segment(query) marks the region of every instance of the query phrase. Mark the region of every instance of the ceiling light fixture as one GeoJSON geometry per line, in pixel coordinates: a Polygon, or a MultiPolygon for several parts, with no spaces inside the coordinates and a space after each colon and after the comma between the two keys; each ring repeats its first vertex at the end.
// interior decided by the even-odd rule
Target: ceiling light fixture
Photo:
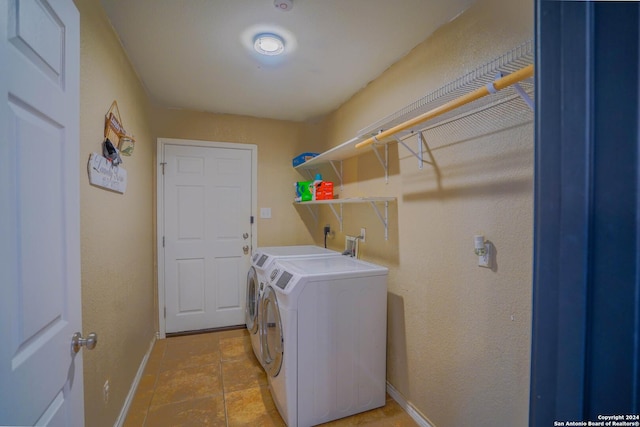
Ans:
{"type": "Polygon", "coordinates": [[[271,33],[263,33],[257,35],[254,40],[254,48],[258,53],[271,56],[280,55],[284,50],[284,40],[279,36],[275,34],[271,33]]]}

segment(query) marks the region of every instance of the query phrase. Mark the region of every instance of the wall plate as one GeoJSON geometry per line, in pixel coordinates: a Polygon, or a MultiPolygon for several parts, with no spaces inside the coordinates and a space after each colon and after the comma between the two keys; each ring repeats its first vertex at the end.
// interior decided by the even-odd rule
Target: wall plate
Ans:
{"type": "Polygon", "coordinates": [[[491,268],[492,268],[491,248],[491,244],[489,243],[485,243],[485,254],[480,256],[478,256],[478,266],[482,267],[491,268]]]}
{"type": "Polygon", "coordinates": [[[349,252],[350,253],[352,257],[358,257],[358,238],[354,236],[347,236],[349,235],[345,236],[345,252],[349,252]]]}
{"type": "Polygon", "coordinates": [[[260,208],[260,218],[263,219],[270,219],[271,217],[271,208],[260,208]]]}

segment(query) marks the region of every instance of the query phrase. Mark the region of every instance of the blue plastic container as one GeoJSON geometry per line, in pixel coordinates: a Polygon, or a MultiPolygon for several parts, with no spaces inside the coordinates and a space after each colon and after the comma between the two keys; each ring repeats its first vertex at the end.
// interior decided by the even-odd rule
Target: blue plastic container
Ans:
{"type": "Polygon", "coordinates": [[[294,168],[295,167],[311,159],[319,154],[320,153],[304,152],[306,153],[302,153],[294,158],[293,158],[292,162],[294,168]]]}

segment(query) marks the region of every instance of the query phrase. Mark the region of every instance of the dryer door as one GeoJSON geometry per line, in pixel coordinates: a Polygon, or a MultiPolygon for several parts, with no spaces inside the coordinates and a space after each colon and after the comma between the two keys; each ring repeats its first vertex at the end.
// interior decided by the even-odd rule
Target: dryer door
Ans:
{"type": "Polygon", "coordinates": [[[259,289],[259,280],[255,268],[252,266],[249,270],[247,277],[246,304],[245,307],[245,320],[247,328],[252,335],[258,331],[258,309],[260,300],[259,289]]]}
{"type": "Polygon", "coordinates": [[[265,290],[262,298],[261,307],[261,328],[262,358],[267,374],[273,377],[277,376],[281,368],[283,357],[283,335],[281,319],[276,294],[272,287],[268,286],[265,290]]]}

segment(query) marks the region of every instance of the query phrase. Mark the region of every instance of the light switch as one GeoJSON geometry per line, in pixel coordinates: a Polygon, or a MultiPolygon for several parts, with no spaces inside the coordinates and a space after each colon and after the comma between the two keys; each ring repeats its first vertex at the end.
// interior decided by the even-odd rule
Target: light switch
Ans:
{"type": "Polygon", "coordinates": [[[271,208],[260,208],[260,218],[265,219],[270,219],[271,217],[271,208]]]}

